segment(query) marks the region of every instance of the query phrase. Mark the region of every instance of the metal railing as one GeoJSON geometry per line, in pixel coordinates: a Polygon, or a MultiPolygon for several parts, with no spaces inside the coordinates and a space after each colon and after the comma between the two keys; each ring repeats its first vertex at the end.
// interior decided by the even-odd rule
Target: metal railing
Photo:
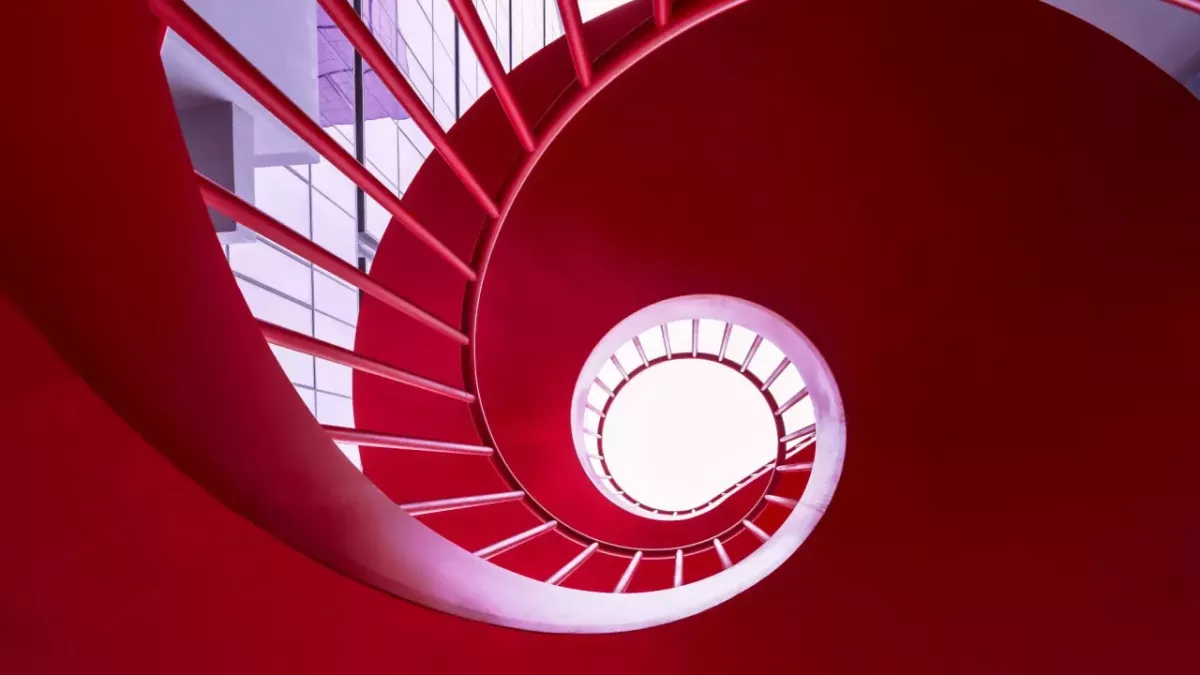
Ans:
{"type": "Polygon", "coordinates": [[[785,413],[809,396],[801,381],[795,393],[781,392],[790,397],[779,405],[771,388],[793,363],[784,355],[767,376],[761,379],[749,368],[764,343],[764,337],[728,321],[724,322],[720,347],[716,351],[701,349],[701,318],[692,318],[690,324],[690,344],[672,346],[668,323],[659,324],[657,333],[661,335],[663,354],[650,358],[642,336],[653,331],[646,331],[618,347],[607,361],[613,366],[606,382],[603,368],[593,381],[586,407],[594,416],[584,416],[582,432],[587,437],[589,461],[584,469],[594,473],[612,492],[631,504],[654,515],[689,518],[713,509],[768,472],[778,470],[785,473],[811,469],[811,464],[786,464],[792,457],[815,442],[816,424],[799,425],[794,419],[785,419],[785,413]],[[610,411],[619,394],[634,378],[661,363],[688,359],[707,361],[727,366],[748,380],[762,394],[775,419],[777,443],[776,456],[718,492],[709,500],[690,509],[666,510],[641,502],[624,487],[609,466],[605,453],[604,433],[610,411]],[[734,328],[753,336],[745,354],[736,361],[726,358],[734,328]],[[629,344],[639,359],[631,363],[623,363],[619,353],[630,353],[629,344]],[[800,441],[794,447],[790,445],[793,441],[800,441]]]}
{"type": "MultiPolygon", "coordinates": [[[[164,23],[380,205],[421,242],[470,283],[478,279],[481,271],[458,257],[411,214],[396,195],[301,110],[183,0],[148,0],[151,9],[164,23]]],[[[612,593],[626,592],[643,559],[674,559],[673,586],[683,585],[685,556],[712,553],[726,570],[733,563],[723,543],[743,529],[765,543],[769,535],[748,518],[716,538],[663,555],[602,543],[559,523],[522,489],[505,492],[397,505],[413,517],[522,501],[543,521],[538,525],[473,552],[482,559],[490,559],[555,529],[581,546],[581,551],[545,580],[551,584],[562,584],[598,551],[629,560],[612,593]]],[[[470,334],[441,320],[202,175],[197,175],[197,187],[207,205],[287,250],[319,266],[420,325],[466,347],[470,334]]],[[[432,114],[352,7],[343,0],[316,0],[414,121],[468,192],[493,221],[501,218],[505,208],[490,194],[463,161],[432,114]]],[[[264,340],[470,405],[477,405],[475,393],[439,383],[343,348],[261,321],[264,340]]],[[[487,75],[501,107],[522,147],[529,153],[544,150],[547,139],[538,139],[523,112],[471,0],[448,0],[468,40],[487,75]]],[[[323,425],[330,439],[406,451],[498,457],[493,447],[405,437],[381,432],[323,425]]],[[[587,51],[578,4],[571,0],[557,0],[580,91],[588,91],[601,77],[610,82],[630,61],[611,60],[605,70],[594,70],[595,60],[587,51]]],[[[671,0],[652,0],[654,32],[637,48],[647,53],[688,26],[672,23],[671,0]]],[[[795,500],[766,494],[766,502],[794,509],[795,500]]],[[[779,465],[774,461],[768,464],[783,472],[808,470],[812,464],[779,465]]],[[[803,398],[803,392],[776,408],[777,417],[803,398]]],[[[762,386],[764,393],[787,364],[783,364],[762,386]]],[[[723,359],[730,332],[727,328],[720,354],[723,359]]],[[[743,373],[759,341],[741,366],[743,373]]],[[[639,343],[644,368],[650,365],[639,343]]],[[[567,101],[567,107],[583,105],[580,101],[567,101]]],[[[800,436],[781,437],[781,444],[800,436]]]]}

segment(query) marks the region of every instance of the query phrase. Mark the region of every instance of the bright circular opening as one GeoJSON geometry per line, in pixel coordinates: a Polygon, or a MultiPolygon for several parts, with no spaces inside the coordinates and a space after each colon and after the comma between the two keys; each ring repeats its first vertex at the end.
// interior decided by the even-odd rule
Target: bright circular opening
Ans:
{"type": "Polygon", "coordinates": [[[779,441],[774,415],[762,392],[741,371],[722,363],[692,357],[660,362],[637,373],[617,392],[607,410],[602,429],[603,452],[608,471],[627,497],[647,507],[668,511],[685,511],[704,506],[776,457],[779,441]]]}

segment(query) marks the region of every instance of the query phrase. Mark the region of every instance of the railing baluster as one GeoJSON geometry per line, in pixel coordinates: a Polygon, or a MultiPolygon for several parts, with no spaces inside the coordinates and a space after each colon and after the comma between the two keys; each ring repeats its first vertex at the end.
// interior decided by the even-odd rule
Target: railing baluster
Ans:
{"type": "Polygon", "coordinates": [[[804,462],[806,463],[785,464],[777,466],[776,469],[778,472],[785,473],[807,471],[811,470],[813,466],[813,462],[804,462]]]}
{"type": "Polygon", "coordinates": [[[790,359],[784,358],[766,380],[765,380],[760,389],[762,391],[767,391],[769,388],[784,371],[790,363],[790,359]]]}
{"type": "Polygon", "coordinates": [[[761,335],[756,335],[740,367],[740,371],[744,373],[761,345],[763,339],[761,335]]]}
{"type": "Polygon", "coordinates": [[[652,7],[654,23],[659,28],[665,26],[669,19],[672,4],[671,0],[652,0],[653,7],[652,7]]]}
{"type": "Polygon", "coordinates": [[[675,555],[675,562],[673,586],[677,588],[683,585],[683,562],[684,558],[682,549],[677,549],[675,555]]]}
{"type": "Polygon", "coordinates": [[[432,514],[469,508],[504,503],[523,499],[526,494],[522,491],[514,491],[512,492],[500,493],[434,500],[404,504],[399,505],[401,509],[413,516],[432,514]]]}
{"type": "Polygon", "coordinates": [[[486,560],[516,547],[542,534],[554,529],[557,525],[556,521],[550,520],[528,530],[476,551],[474,555],[486,560]]]}
{"type": "Polygon", "coordinates": [[[767,542],[769,535],[763,530],[753,523],[748,520],[743,520],[742,523],[744,527],[763,543],[767,542]]]}
{"type": "Polygon", "coordinates": [[[795,500],[775,495],[768,494],[763,497],[767,502],[782,506],[793,510],[797,505],[799,503],[795,500]]]}
{"type": "Polygon", "coordinates": [[[258,209],[205,176],[197,173],[201,195],[207,205],[290,251],[311,262],[421,324],[453,339],[460,344],[467,344],[470,340],[465,334],[404,299],[366,274],[258,209]]]}
{"type": "Polygon", "coordinates": [[[724,360],[728,345],[730,340],[732,328],[732,324],[726,323],[724,330],[718,357],[719,362],[724,360]]]}
{"type": "Polygon", "coordinates": [[[627,589],[640,562],[643,556],[643,551],[637,551],[630,561],[614,589],[613,593],[623,593],[627,589]]]}
{"type": "Polygon", "coordinates": [[[321,426],[333,440],[377,447],[447,454],[456,454],[490,456],[495,452],[492,448],[484,446],[418,439],[383,433],[329,425],[321,426]]]}
{"type": "Polygon", "coordinates": [[[317,0],[322,7],[362,57],[371,67],[445,161],[449,167],[491,218],[499,217],[499,209],[495,201],[482,186],[449,142],[445,132],[404,76],[348,2],[344,0],[317,0]]]}
{"type": "Polygon", "coordinates": [[[594,382],[598,387],[610,397],[614,396],[613,395],[613,391],[602,381],[597,377],[594,382]]]}
{"type": "Polygon", "coordinates": [[[583,33],[583,24],[577,0],[557,0],[563,25],[573,64],[581,87],[585,89],[590,86],[592,77],[592,67],[583,33]]]}
{"type": "Polygon", "coordinates": [[[666,354],[668,360],[672,359],[672,351],[667,324],[662,324],[660,328],[666,354]]]}
{"type": "Polygon", "coordinates": [[[643,367],[648,367],[649,364],[647,356],[639,337],[636,335],[633,339],[634,346],[643,364],[643,367]]]}
{"type": "Polygon", "coordinates": [[[807,388],[802,388],[801,391],[794,395],[787,401],[778,408],[775,412],[775,416],[780,416],[792,407],[803,400],[808,397],[808,392],[807,388]]]}
{"type": "Polygon", "coordinates": [[[785,460],[789,460],[793,457],[809,447],[811,447],[815,441],[815,434],[812,438],[788,450],[785,456],[785,460]]]}
{"type": "Polygon", "coordinates": [[[606,417],[605,413],[601,410],[589,403],[585,403],[585,408],[593,412],[602,418],[606,417]]]}
{"type": "Polygon", "coordinates": [[[400,199],[312,120],[291,100],[182,0],[150,0],[150,7],[163,21],[217,68],[237,84],[288,128],[361,188],[369,196],[381,205],[422,242],[472,282],[477,278],[475,271],[421,225],[402,205],[400,199]]]}
{"type": "Polygon", "coordinates": [[[816,424],[814,423],[804,427],[803,427],[786,435],[780,439],[780,442],[785,443],[802,437],[812,433],[816,430],[816,424]]]}
{"type": "Polygon", "coordinates": [[[699,334],[699,326],[700,324],[698,319],[692,319],[692,337],[691,346],[692,356],[695,357],[698,355],[699,334]]]}
{"type": "Polygon", "coordinates": [[[546,583],[553,585],[559,585],[564,581],[584,563],[587,559],[591,557],[599,547],[598,543],[594,542],[551,576],[546,583]]]}
{"type": "Polygon", "coordinates": [[[629,376],[624,368],[615,355],[609,358],[621,376],[625,381],[629,381],[629,376]]]}
{"type": "Polygon", "coordinates": [[[448,0],[462,28],[489,80],[500,104],[525,151],[531,152],[536,148],[536,142],[532,132],[511,89],[499,58],[488,36],[472,0],[448,0]]]}
{"type": "Polygon", "coordinates": [[[266,340],[270,343],[324,359],[413,387],[454,399],[470,403],[476,399],[473,394],[425,378],[303,334],[260,320],[259,325],[266,340]]]}
{"type": "Polygon", "coordinates": [[[719,538],[715,538],[713,541],[713,545],[722,565],[723,569],[728,569],[732,564],[731,560],[719,538]]]}

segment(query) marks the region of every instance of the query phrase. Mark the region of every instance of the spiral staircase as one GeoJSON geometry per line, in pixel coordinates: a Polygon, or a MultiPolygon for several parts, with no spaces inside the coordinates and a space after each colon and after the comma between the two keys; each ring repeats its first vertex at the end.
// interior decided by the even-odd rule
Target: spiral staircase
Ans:
{"type": "MultiPolygon", "coordinates": [[[[825,509],[842,464],[840,402],[828,371],[806,348],[786,356],[760,334],[736,356],[726,353],[735,324],[727,321],[719,350],[699,351],[699,326],[705,307],[693,309],[690,357],[732,364],[762,392],[777,418],[777,458],[727,486],[701,511],[664,519],[614,510],[597,490],[572,488],[569,498],[538,482],[539,473],[561,486],[578,474],[561,442],[516,440],[497,453],[495,434],[509,427],[489,424],[482,394],[491,371],[480,368],[486,280],[502,228],[539,160],[575,115],[621,73],[679,35],[737,6],[737,2],[702,4],[671,15],[669,3],[655,3],[650,21],[632,6],[597,23],[619,38],[614,45],[588,47],[577,7],[563,2],[564,22],[575,78],[555,93],[550,79],[536,81],[551,95],[536,139],[473,3],[451,3],[493,86],[497,102],[521,149],[510,177],[480,178],[471,168],[486,160],[463,157],[352,6],[340,0],[318,0],[322,8],[425,133],[454,180],[437,181],[436,166],[427,168],[410,192],[437,195],[442,203],[464,191],[463,224],[405,203],[305,114],[183,0],[162,0],[150,5],[165,23],[391,213],[410,241],[385,236],[368,276],[201,174],[197,175],[205,204],[361,289],[373,301],[362,306],[356,350],[349,350],[265,321],[258,322],[267,342],[356,369],[357,413],[365,428],[323,427],[331,439],[367,446],[364,471],[403,511],[482,560],[552,585],[593,592],[664,591],[721,574],[766,544],[790,510],[804,510],[793,525],[807,532],[825,509]],[[777,402],[771,386],[794,361],[821,383],[812,394],[798,381],[777,402]],[[816,421],[801,426],[788,410],[814,404],[831,438],[819,454],[816,421]],[[446,242],[474,229],[478,240],[469,264],[446,242]],[[816,467],[821,485],[806,495],[807,474],[816,467]],[[590,49],[611,55],[596,68],[590,49]]],[[[543,617],[550,605],[598,609],[594,596],[550,593],[537,602],[533,590],[522,589],[523,607],[506,616],[502,602],[463,580],[455,595],[470,587],[481,599],[462,607],[449,597],[431,603],[436,607],[519,627],[575,631],[616,630],[680,618],[680,601],[668,597],[652,600],[660,609],[643,618],[615,603],[601,624],[543,617]]],[[[685,597],[682,606],[702,608],[751,583],[783,559],[777,551],[768,565],[744,565],[685,597]]],[[[615,379],[590,376],[595,404],[606,409],[620,389],[615,379]]],[[[638,341],[641,362],[621,371],[624,382],[652,365],[638,341]]],[[[438,589],[391,586],[399,594],[449,595],[438,589]]],[[[665,320],[660,321],[663,361],[673,357],[665,320]]],[[[803,538],[783,537],[788,552],[803,538]]],[[[429,556],[430,569],[444,564],[444,558],[429,556]]],[[[496,399],[530,400],[500,391],[496,399]]]]}
{"type": "MultiPolygon", "coordinates": [[[[1199,331],[1194,157],[1200,156],[1200,105],[1183,88],[1103,35],[1041,4],[970,8],[947,2],[852,7],[755,0],[632,3],[584,25],[571,2],[560,2],[566,38],[505,74],[469,1],[451,2],[494,90],[445,134],[345,1],[318,0],[438,149],[399,200],[180,0],[81,9],[68,21],[36,24],[106,50],[94,63],[63,51],[46,57],[56,83],[32,91],[47,102],[91,101],[92,117],[52,104],[38,123],[54,148],[75,148],[90,181],[61,181],[61,154],[16,137],[23,221],[67,228],[15,228],[6,245],[5,368],[22,387],[5,406],[12,442],[2,508],[14,553],[6,560],[5,647],[17,672],[161,672],[346,670],[401,662],[420,673],[476,670],[686,672],[807,667],[817,672],[1039,672],[1188,671],[1197,604],[1192,411],[1199,331]],[[763,391],[780,421],[778,456],[697,514],[646,514],[617,504],[584,470],[567,412],[583,364],[613,326],[657,302],[700,295],[741,298],[803,331],[775,360],[754,364],[766,328],[733,366],[763,391]],[[394,216],[367,275],[191,170],[154,52],[165,26],[175,31],[394,216]],[[356,345],[349,351],[250,317],[211,236],[207,205],[362,290],[356,345]],[[353,367],[356,428],[320,426],[290,391],[267,342],[353,367]],[[793,364],[806,387],[775,398],[770,386],[793,364]],[[784,423],[784,412],[808,398],[815,423],[784,423]],[[360,444],[362,473],[344,461],[333,440],[360,444]],[[130,255],[130,241],[156,255],[130,255]]],[[[695,311],[689,357],[724,362],[732,318],[718,352],[701,351],[695,311]]],[[[639,372],[611,357],[624,382],[639,372]]],[[[622,384],[596,379],[611,399],[622,384]]]]}

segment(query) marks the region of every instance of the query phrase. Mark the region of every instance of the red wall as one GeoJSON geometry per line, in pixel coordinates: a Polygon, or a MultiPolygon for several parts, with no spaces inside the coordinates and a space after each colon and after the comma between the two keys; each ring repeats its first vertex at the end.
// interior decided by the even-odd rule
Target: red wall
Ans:
{"type": "MultiPolygon", "coordinates": [[[[951,2],[824,4],[755,0],[632,70],[575,122],[536,174],[496,267],[515,285],[526,274],[602,271],[605,251],[637,233],[648,246],[646,263],[618,290],[623,303],[696,290],[697,280],[778,309],[810,335],[832,365],[846,404],[849,442],[845,472],[829,513],[797,554],[768,579],[721,606],[684,622],[632,634],[588,637],[525,634],[439,615],[363,586],[303,557],[219,504],[141,439],[64,362],[22,312],[35,318],[71,361],[106,334],[63,342],[53,313],[28,279],[103,289],[107,279],[72,276],[96,252],[115,270],[136,270],[155,283],[154,251],[120,239],[102,251],[76,251],[71,233],[118,225],[106,209],[75,220],[88,203],[65,192],[84,176],[92,193],[115,190],[138,203],[181,192],[181,167],[128,179],[144,147],[179,139],[137,135],[139,115],[161,114],[161,98],[102,100],[103,75],[125,74],[122,96],[134,97],[142,70],[125,66],[153,54],[124,9],[42,6],[49,23],[13,19],[30,36],[74,47],[12,74],[13,86],[49,106],[45,117],[4,114],[16,165],[29,167],[4,188],[16,215],[4,222],[3,277],[12,302],[1,304],[5,470],[0,471],[0,668],[6,672],[348,672],[361,667],[423,673],[493,669],[530,672],[1058,673],[1193,672],[1200,619],[1200,521],[1195,504],[1200,321],[1195,161],[1200,155],[1200,102],[1116,42],[1036,2],[983,7],[951,2]],[[101,153],[61,128],[93,119],[132,144],[125,155],[101,153]],[[739,236],[718,244],[694,235],[702,225],[734,225],[739,236]],[[62,202],[29,199],[47,184],[64,191],[62,202]],[[67,114],[80,99],[93,105],[95,118],[67,114]]],[[[540,291],[533,307],[587,292],[583,284],[540,291]]],[[[492,327],[494,344],[534,317],[517,313],[492,327]]],[[[229,283],[213,290],[214,302],[236,297],[229,283]]],[[[230,303],[231,324],[239,327],[244,308],[230,303]]],[[[155,374],[180,389],[191,380],[155,374]]]]}

